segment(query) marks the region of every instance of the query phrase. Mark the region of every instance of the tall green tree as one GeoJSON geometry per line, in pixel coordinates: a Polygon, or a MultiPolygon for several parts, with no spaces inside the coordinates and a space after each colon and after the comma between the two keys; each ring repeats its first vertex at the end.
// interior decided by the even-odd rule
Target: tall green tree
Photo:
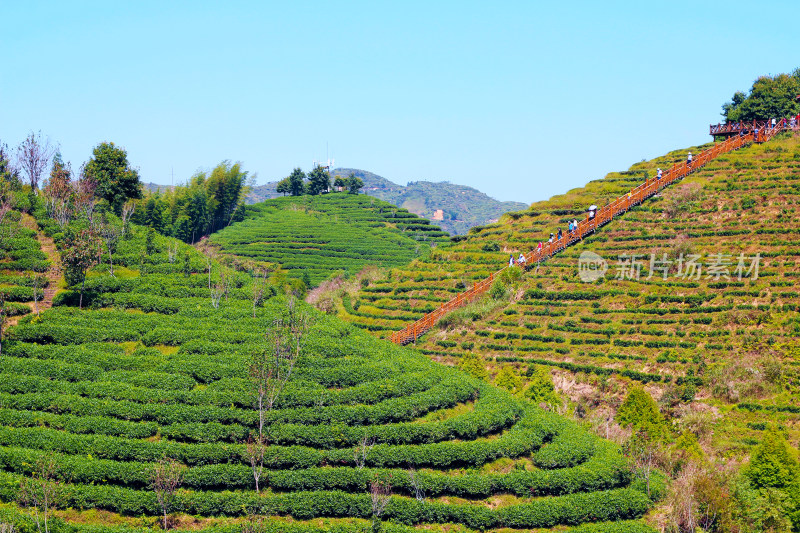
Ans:
{"type": "Polygon", "coordinates": [[[356,174],[351,173],[346,182],[346,186],[350,194],[358,194],[359,189],[363,188],[364,184],[363,180],[355,175],[356,174]]]}
{"type": "Polygon", "coordinates": [[[155,193],[147,198],[144,209],[134,213],[134,221],[142,225],[146,225],[160,233],[164,233],[164,211],[167,206],[161,197],[159,193],[155,193]]]}
{"type": "Polygon", "coordinates": [[[560,402],[554,386],[550,372],[544,368],[537,365],[530,365],[526,373],[529,383],[524,392],[524,396],[528,398],[535,404],[559,404],[560,402]]]}
{"type": "Polygon", "coordinates": [[[306,176],[304,172],[299,168],[295,168],[287,179],[288,179],[288,191],[291,196],[299,196],[305,193],[305,183],[306,176]]]}
{"type": "Polygon", "coordinates": [[[149,194],[143,206],[135,211],[132,221],[153,228],[165,235],[170,235],[189,243],[193,243],[212,232],[219,230],[236,221],[243,220],[246,195],[255,176],[250,178],[247,172],[242,170],[240,162],[233,164],[228,161],[223,161],[210,172],[201,171],[195,174],[186,185],[174,187],[164,193],[158,192],[149,194]]]}
{"type": "Polygon", "coordinates": [[[660,412],[656,403],[650,395],[643,389],[639,387],[634,387],[630,391],[617,412],[616,418],[618,423],[625,427],[631,427],[637,431],[642,431],[652,438],[659,438],[665,436],[667,432],[666,424],[663,417],[660,412]]]}
{"type": "Polygon", "coordinates": [[[780,74],[773,77],[767,76],[760,76],[754,83],[748,95],[738,90],[734,95],[732,101],[723,105],[722,115],[730,122],[760,120],[789,117],[800,113],[800,102],[796,99],[800,92],[800,68],[789,74],[780,74]]]}
{"type": "Polygon", "coordinates": [[[768,487],[779,488],[786,488],[800,481],[800,468],[797,460],[790,451],[786,441],[774,428],[765,432],[762,441],[752,454],[746,473],[753,485],[758,488],[768,487]]]}
{"type": "Polygon", "coordinates": [[[752,453],[749,465],[743,470],[746,477],[757,491],[759,496],[756,501],[756,513],[763,531],[800,531],[800,466],[795,451],[791,450],[785,439],[774,427],[765,432],[762,441],[752,453]]]}
{"type": "Polygon", "coordinates": [[[329,190],[331,185],[331,178],[329,173],[324,169],[320,167],[315,167],[308,175],[309,180],[308,189],[308,193],[312,195],[318,195],[329,190]]]}
{"type": "Polygon", "coordinates": [[[191,236],[187,242],[195,242],[208,233],[211,221],[208,196],[205,190],[198,188],[194,188],[190,193],[184,208],[184,214],[188,217],[191,236]]]}
{"type": "Polygon", "coordinates": [[[209,201],[209,213],[212,218],[208,229],[212,232],[224,228],[232,222],[239,206],[243,204],[248,190],[248,171],[243,171],[239,162],[232,164],[228,161],[224,161],[213,169],[208,176],[202,175],[201,183],[205,185],[209,201]]]}
{"type": "Polygon", "coordinates": [[[489,375],[486,369],[484,359],[479,355],[471,353],[466,353],[462,356],[458,365],[460,369],[479,379],[488,381],[489,375]]]}
{"type": "Polygon", "coordinates": [[[117,216],[121,215],[123,205],[128,199],[133,198],[137,199],[142,198],[141,186],[138,171],[131,168],[127,158],[127,154],[125,150],[116,146],[111,142],[103,142],[93,149],[93,158],[86,164],[84,173],[96,183],[95,195],[99,198],[107,201],[117,216]]]}
{"type": "Polygon", "coordinates": [[[276,192],[285,196],[290,192],[289,178],[288,177],[279,181],[276,187],[276,192]]]}

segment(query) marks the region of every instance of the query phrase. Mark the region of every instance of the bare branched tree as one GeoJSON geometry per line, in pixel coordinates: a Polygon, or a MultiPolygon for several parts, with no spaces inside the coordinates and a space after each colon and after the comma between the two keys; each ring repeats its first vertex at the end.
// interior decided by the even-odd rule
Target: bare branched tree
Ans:
{"type": "Polygon", "coordinates": [[[174,264],[178,254],[178,242],[168,242],[168,260],[170,264],[174,264]]]}
{"type": "Polygon", "coordinates": [[[41,132],[34,134],[32,131],[27,138],[17,147],[17,159],[19,167],[27,174],[32,190],[37,191],[39,182],[49,165],[55,152],[54,148],[50,144],[50,140],[42,138],[41,132]]]}
{"type": "Polygon", "coordinates": [[[59,153],[54,158],[49,180],[46,186],[42,191],[44,196],[47,213],[49,217],[54,219],[63,228],[70,220],[72,213],[72,205],[75,193],[74,186],[72,182],[72,172],[70,164],[63,162],[59,153]]]}
{"type": "Polygon", "coordinates": [[[248,460],[250,464],[252,473],[254,478],[256,493],[260,492],[260,482],[264,468],[264,460],[268,443],[264,435],[250,435],[246,443],[245,452],[248,460]]]}
{"type": "Polygon", "coordinates": [[[224,294],[227,303],[233,278],[232,273],[227,269],[223,267],[220,271],[220,287],[224,294]]]}
{"type": "Polygon", "coordinates": [[[99,226],[99,234],[106,246],[109,256],[110,275],[114,276],[113,263],[113,254],[116,251],[120,237],[122,233],[123,229],[106,220],[102,220],[99,226]]]}
{"type": "Polygon", "coordinates": [[[154,465],[150,475],[150,488],[154,491],[155,495],[163,514],[163,527],[166,531],[168,527],[167,516],[172,507],[176,491],[183,481],[184,474],[186,466],[170,458],[163,457],[154,465]]]}
{"type": "Polygon", "coordinates": [[[380,519],[389,503],[391,499],[392,492],[391,475],[386,478],[381,478],[377,474],[370,484],[370,492],[372,508],[372,530],[377,533],[380,529],[380,519]]]}
{"type": "Polygon", "coordinates": [[[223,295],[225,294],[225,290],[223,284],[220,282],[216,282],[210,291],[212,307],[218,309],[223,295]]]}
{"type": "Polygon", "coordinates": [[[303,339],[309,327],[309,317],[299,306],[294,298],[290,298],[282,314],[271,323],[266,333],[266,349],[254,353],[251,357],[249,372],[253,388],[255,404],[258,412],[258,422],[257,433],[250,438],[250,442],[254,441],[256,445],[248,446],[246,451],[252,467],[257,493],[259,489],[258,482],[264,463],[264,451],[270,440],[269,428],[266,424],[267,415],[273,408],[289,380],[301,352],[303,339]]]}
{"type": "Polygon", "coordinates": [[[79,171],[79,178],[76,187],[76,193],[75,204],[77,212],[83,212],[90,224],[94,225],[94,212],[96,207],[97,201],[95,197],[95,192],[97,188],[97,182],[93,177],[85,172],[85,165],[82,165],[79,171]]]}
{"type": "Polygon", "coordinates": [[[225,293],[224,271],[220,271],[221,280],[212,284],[212,265],[210,256],[206,256],[208,276],[208,287],[209,289],[212,307],[218,309],[222,297],[225,293]]]}
{"type": "Polygon", "coordinates": [[[34,519],[40,532],[49,533],[49,518],[51,511],[58,503],[60,499],[60,485],[57,475],[57,466],[55,460],[52,456],[46,456],[37,460],[30,478],[25,478],[21,481],[18,496],[20,505],[32,508],[34,512],[34,519]]]}
{"type": "Polygon", "coordinates": [[[365,465],[368,456],[375,443],[374,440],[367,435],[364,435],[359,442],[359,443],[354,450],[354,461],[358,471],[363,469],[365,465]]]}
{"type": "Polygon", "coordinates": [[[423,503],[425,502],[425,493],[420,480],[417,472],[413,469],[408,471],[409,478],[411,485],[414,490],[414,495],[416,500],[423,503]]]}
{"type": "Polygon", "coordinates": [[[122,226],[122,237],[124,238],[129,228],[129,222],[131,218],[135,211],[136,205],[135,200],[131,199],[123,204],[121,216],[122,226]]]}
{"type": "Polygon", "coordinates": [[[667,500],[668,518],[670,523],[674,526],[676,531],[695,532],[700,524],[698,519],[700,510],[696,499],[695,480],[697,474],[695,465],[687,464],[670,484],[667,500]]]}
{"type": "Polygon", "coordinates": [[[34,311],[38,317],[39,315],[38,301],[43,298],[43,291],[40,291],[43,281],[42,277],[34,273],[32,280],[34,311]]]}
{"type": "Polygon", "coordinates": [[[631,467],[635,474],[645,481],[648,497],[650,494],[650,483],[652,474],[658,465],[658,444],[643,431],[639,431],[633,435],[624,445],[624,450],[631,462],[631,467]]]}

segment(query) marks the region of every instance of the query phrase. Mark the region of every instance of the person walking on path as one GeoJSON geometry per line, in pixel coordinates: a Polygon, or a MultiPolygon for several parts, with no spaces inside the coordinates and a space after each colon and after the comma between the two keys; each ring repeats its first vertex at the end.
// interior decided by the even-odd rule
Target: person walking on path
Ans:
{"type": "Polygon", "coordinates": [[[661,168],[658,168],[657,171],[657,180],[660,180],[662,178],[662,174],[663,172],[661,168]]]}
{"type": "Polygon", "coordinates": [[[524,269],[526,263],[526,259],[523,253],[521,252],[520,254],[517,262],[520,267],[524,269]]]}
{"type": "Polygon", "coordinates": [[[514,265],[514,257],[512,253],[510,256],[509,263],[509,267],[513,267],[514,265]]]}
{"type": "Polygon", "coordinates": [[[688,152],[687,159],[687,166],[691,166],[692,164],[693,157],[691,152],[688,152]]]}

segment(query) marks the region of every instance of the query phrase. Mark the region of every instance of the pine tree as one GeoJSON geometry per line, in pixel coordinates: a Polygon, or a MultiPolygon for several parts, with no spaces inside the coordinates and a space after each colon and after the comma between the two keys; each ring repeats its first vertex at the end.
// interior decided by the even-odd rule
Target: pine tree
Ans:
{"type": "Polygon", "coordinates": [[[780,433],[773,428],[766,432],[762,441],[752,454],[749,466],[745,472],[755,487],[762,488],[766,487],[779,488],[786,488],[799,480],[798,460],[792,455],[786,441],[780,433]]]}
{"type": "Polygon", "coordinates": [[[616,418],[618,423],[625,427],[631,427],[637,431],[642,431],[652,438],[658,438],[664,436],[667,431],[667,427],[663,417],[660,412],[656,403],[650,395],[640,387],[635,387],[629,393],[617,412],[616,418]]]}
{"type": "Polygon", "coordinates": [[[485,362],[479,355],[471,353],[463,355],[459,364],[460,369],[477,378],[485,381],[488,380],[489,374],[485,367],[485,362]]]}

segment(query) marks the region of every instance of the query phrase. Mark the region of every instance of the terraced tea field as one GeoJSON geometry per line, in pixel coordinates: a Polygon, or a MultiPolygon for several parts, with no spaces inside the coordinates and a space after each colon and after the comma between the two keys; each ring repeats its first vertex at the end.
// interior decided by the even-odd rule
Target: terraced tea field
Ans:
{"type": "Polygon", "coordinates": [[[19,317],[34,311],[36,303],[40,302],[49,283],[46,273],[52,266],[36,237],[36,232],[23,226],[21,213],[13,211],[9,214],[9,218],[0,228],[0,298],[4,299],[5,315],[15,322],[19,317]]]}
{"type": "MultiPolygon", "coordinates": [[[[527,272],[505,297],[458,309],[416,343],[419,350],[437,359],[456,363],[465,353],[478,353],[493,371],[508,364],[521,375],[531,362],[549,367],[575,406],[606,406],[632,383],[645,383],[651,392],[673,408],[703,410],[713,421],[714,432],[706,423],[704,437],[713,438],[720,449],[745,453],[758,441],[766,413],[797,437],[800,428],[799,369],[800,295],[796,289],[800,248],[797,220],[800,201],[800,138],[784,135],[778,139],[725,155],[604,227],[591,237],[527,272]],[[579,256],[589,250],[604,258],[608,270],[596,281],[584,284],[579,275],[579,256]],[[696,396],[702,403],[680,400],[696,396]]],[[[462,242],[392,271],[385,280],[374,282],[344,304],[346,319],[385,337],[507,264],[509,254],[530,251],[573,218],[581,219],[588,204],[604,205],[639,184],[642,173],[613,173],[587,186],[533,205],[529,211],[508,214],[500,223],[473,230],[462,242]]],[[[630,171],[654,171],[685,159],[685,151],[677,151],[633,166],[630,171]]]]}
{"type": "Polygon", "coordinates": [[[432,246],[448,241],[448,235],[425,219],[383,201],[367,196],[342,193],[332,193],[327,195],[290,197],[271,200],[247,207],[246,219],[212,235],[209,241],[224,253],[254,260],[277,264],[288,271],[289,275],[300,278],[306,272],[314,286],[337,272],[356,273],[366,265],[395,266],[405,264],[418,257],[426,256],[432,246]]]}
{"type": "MultiPolygon", "coordinates": [[[[257,526],[266,531],[369,531],[373,520],[386,531],[556,530],[585,533],[653,531],[640,521],[662,489],[652,479],[649,497],[643,480],[634,478],[619,449],[567,420],[408,349],[395,346],[298,303],[312,318],[293,377],[266,418],[271,438],[265,457],[265,471],[257,494],[246,442],[256,429],[259,418],[248,370],[253,355],[265,351],[267,328],[286,310],[286,299],[269,290],[264,304],[252,305],[252,281],[246,274],[229,272],[227,293],[213,306],[209,283],[217,284],[222,267],[213,264],[209,282],[205,258],[187,246],[159,237],[148,254],[144,230],[135,228],[114,257],[119,277],[111,277],[105,265],[94,269],[87,280],[83,311],[73,307],[75,291],[62,291],[41,318],[24,317],[4,341],[0,381],[0,499],[5,502],[25,501],[25,487],[35,486],[40,465],[47,464],[57,491],[54,531],[140,531],[157,525],[162,508],[150,487],[155,466],[169,459],[182,465],[182,481],[169,509],[173,528],[230,532],[257,526]],[[370,487],[377,483],[383,488],[386,507],[378,512],[370,487]],[[254,525],[253,515],[272,517],[254,525]]],[[[0,519],[26,531],[36,529],[28,510],[10,503],[0,508],[0,519]]],[[[28,234],[5,248],[12,258],[31,245],[28,234]]],[[[42,224],[50,233],[57,230],[51,223],[42,224]]]]}

